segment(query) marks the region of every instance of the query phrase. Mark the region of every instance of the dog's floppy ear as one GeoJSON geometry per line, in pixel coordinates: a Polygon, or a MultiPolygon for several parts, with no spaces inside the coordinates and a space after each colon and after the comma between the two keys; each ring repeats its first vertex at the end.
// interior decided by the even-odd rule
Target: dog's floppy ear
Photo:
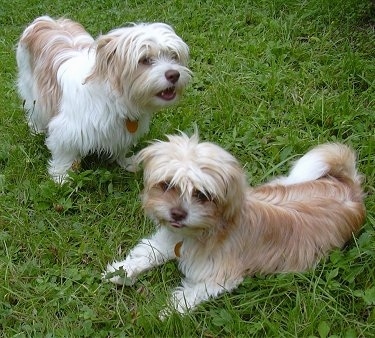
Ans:
{"type": "Polygon", "coordinates": [[[225,185],[224,198],[220,202],[220,206],[222,209],[222,214],[227,223],[235,222],[235,219],[240,216],[246,193],[247,188],[247,184],[246,177],[239,163],[237,161],[231,164],[230,168],[223,168],[224,173],[225,177],[225,185]]]}
{"type": "Polygon", "coordinates": [[[101,56],[99,58],[103,60],[111,61],[112,60],[117,48],[116,39],[116,37],[112,36],[102,36],[102,37],[98,39],[96,52],[97,56],[101,56]]]}
{"type": "Polygon", "coordinates": [[[159,143],[163,143],[160,141],[155,141],[140,151],[134,156],[133,161],[137,168],[143,168],[144,180],[148,182],[151,178],[151,176],[156,176],[152,180],[154,184],[159,178],[159,174],[160,168],[158,169],[152,170],[150,167],[157,165],[159,165],[157,159],[162,159],[163,153],[162,154],[163,148],[159,143]]]}
{"type": "Polygon", "coordinates": [[[134,157],[134,162],[135,162],[137,166],[142,166],[147,165],[148,162],[155,156],[157,156],[156,152],[158,151],[159,147],[155,146],[160,142],[163,142],[158,140],[154,140],[153,142],[149,144],[149,145],[138,152],[134,157]]]}
{"type": "MultiPolygon", "coordinates": [[[[86,78],[85,82],[88,82],[97,78],[102,80],[106,78],[113,79],[117,76],[115,68],[115,56],[117,49],[117,36],[102,35],[97,39],[96,50],[96,55],[95,64],[92,73],[86,78]]],[[[120,88],[115,88],[118,90],[120,88]]],[[[118,85],[115,86],[118,87],[118,85]]]]}

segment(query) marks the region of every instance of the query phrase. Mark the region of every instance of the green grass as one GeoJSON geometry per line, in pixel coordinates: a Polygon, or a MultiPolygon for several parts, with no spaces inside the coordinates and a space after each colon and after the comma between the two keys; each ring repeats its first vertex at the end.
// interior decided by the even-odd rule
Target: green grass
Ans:
{"type": "Polygon", "coordinates": [[[375,135],[375,62],[374,3],[369,1],[347,0],[190,1],[94,1],[4,1],[0,10],[0,117],[0,337],[103,337],[132,336],[155,337],[250,337],[375,337],[375,212],[375,135]],[[16,77],[15,44],[24,27],[36,17],[45,14],[70,17],[81,22],[94,36],[127,22],[148,21],[164,21],[171,24],[189,45],[194,77],[180,105],[156,114],[149,133],[134,150],[144,147],[148,140],[181,130],[191,133],[196,125],[203,139],[216,142],[234,154],[244,165],[250,183],[257,184],[288,170],[288,162],[314,145],[328,141],[346,142],[357,150],[359,169],[365,176],[367,219],[362,231],[344,250],[334,252],[313,271],[301,274],[250,277],[234,292],[203,304],[194,312],[184,317],[173,316],[164,322],[158,321],[158,313],[165,303],[171,289],[179,283],[180,276],[173,262],[147,273],[132,287],[117,288],[100,280],[100,274],[108,262],[125,254],[139,239],[152,231],[153,224],[143,216],[138,195],[142,188],[142,175],[126,173],[119,168],[93,158],[87,159],[83,171],[74,175],[72,184],[59,187],[49,180],[46,169],[49,156],[42,137],[30,135],[14,86],[16,77]]]}

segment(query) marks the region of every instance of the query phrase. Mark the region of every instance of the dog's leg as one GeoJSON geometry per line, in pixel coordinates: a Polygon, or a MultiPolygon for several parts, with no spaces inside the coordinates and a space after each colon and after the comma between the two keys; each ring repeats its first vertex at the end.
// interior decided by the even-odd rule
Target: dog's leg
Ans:
{"type": "Polygon", "coordinates": [[[60,152],[57,156],[53,154],[49,162],[49,166],[48,171],[53,180],[57,183],[61,184],[65,182],[67,178],[67,173],[69,169],[74,169],[72,166],[80,160],[79,156],[74,153],[62,153],[60,152]]]}
{"type": "Polygon", "coordinates": [[[177,242],[180,240],[176,235],[165,228],[161,228],[150,238],[142,239],[140,243],[132,249],[123,261],[116,261],[107,265],[106,271],[102,274],[103,278],[120,285],[126,284],[130,285],[134,283],[138,275],[154,267],[162,264],[171,259],[175,258],[174,248],[177,242]],[[125,276],[119,276],[123,270],[125,272],[125,276]],[[119,275],[112,276],[117,272],[119,275]]]}
{"type": "Polygon", "coordinates": [[[74,140],[74,134],[65,132],[70,129],[61,124],[56,127],[56,119],[51,121],[55,124],[51,129],[49,125],[49,134],[45,141],[46,147],[50,150],[51,154],[51,158],[49,161],[49,166],[48,171],[53,180],[57,183],[61,184],[65,182],[67,178],[67,173],[69,169],[74,169],[72,167],[73,163],[78,163],[81,159],[81,155],[79,150],[75,147],[73,142],[67,140],[74,140]]]}
{"type": "MultiPolygon", "coordinates": [[[[224,292],[233,290],[235,288],[242,282],[242,278],[235,280],[228,280],[224,282],[220,283],[213,281],[203,281],[194,283],[194,282],[183,280],[181,287],[176,288],[172,294],[170,301],[170,305],[172,309],[182,314],[194,308],[199,304],[211,298],[215,298],[220,294],[224,292]]],[[[171,309],[167,308],[160,313],[160,318],[163,319],[171,313],[171,309]]]]}

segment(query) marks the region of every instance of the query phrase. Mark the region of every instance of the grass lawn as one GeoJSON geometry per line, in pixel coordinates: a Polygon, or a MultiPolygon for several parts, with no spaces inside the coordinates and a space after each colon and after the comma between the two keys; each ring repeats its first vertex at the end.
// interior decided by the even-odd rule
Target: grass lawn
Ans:
{"type": "Polygon", "coordinates": [[[375,337],[375,331],[375,86],[375,3],[368,0],[267,0],[169,1],[125,1],[107,0],[89,1],[13,0],[0,5],[0,305],[0,337],[227,337],[375,337]],[[287,171],[289,162],[313,146],[328,141],[341,141],[357,150],[359,170],[365,175],[364,184],[368,217],[361,233],[342,251],[335,251],[313,270],[302,274],[289,274],[250,277],[234,292],[203,304],[194,312],[183,317],[174,315],[161,323],[157,314],[164,305],[171,289],[179,283],[180,277],[174,262],[147,273],[132,287],[117,288],[109,283],[102,283],[100,274],[109,261],[120,258],[144,236],[152,231],[153,225],[143,215],[138,197],[142,187],[142,173],[128,173],[95,157],[86,159],[82,171],[73,175],[71,184],[57,186],[49,178],[46,167],[49,156],[42,136],[31,136],[15,88],[16,72],[15,45],[24,27],[36,17],[45,14],[68,17],[81,22],[94,36],[129,22],[162,21],[171,24],[190,47],[193,79],[179,105],[156,114],[149,133],[133,151],[141,149],[150,140],[181,130],[191,134],[196,124],[202,139],[215,142],[234,154],[244,164],[250,184],[258,184],[287,171]]]}

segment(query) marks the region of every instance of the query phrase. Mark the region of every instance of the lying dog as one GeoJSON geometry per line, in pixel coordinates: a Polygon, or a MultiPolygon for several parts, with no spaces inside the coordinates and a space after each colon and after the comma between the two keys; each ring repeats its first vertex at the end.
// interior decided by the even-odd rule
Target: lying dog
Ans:
{"type": "Polygon", "coordinates": [[[132,283],[140,273],[172,259],[177,259],[180,270],[185,276],[180,287],[176,288],[171,297],[171,306],[181,314],[207,299],[236,288],[247,274],[301,271],[311,268],[330,250],[342,247],[359,229],[365,218],[363,195],[355,164],[355,154],[347,146],[340,144],[323,144],[311,150],[296,162],[289,175],[254,188],[248,186],[245,174],[237,160],[223,149],[212,143],[199,143],[196,135],[190,138],[183,134],[179,136],[169,136],[169,142],[156,142],[141,151],[137,157],[144,165],[144,188],[142,199],[145,212],[158,226],[156,233],[149,238],[144,239],[130,251],[125,260],[111,263],[107,267],[104,277],[117,284],[132,283]],[[125,270],[125,278],[115,274],[117,270],[125,270]]]}

